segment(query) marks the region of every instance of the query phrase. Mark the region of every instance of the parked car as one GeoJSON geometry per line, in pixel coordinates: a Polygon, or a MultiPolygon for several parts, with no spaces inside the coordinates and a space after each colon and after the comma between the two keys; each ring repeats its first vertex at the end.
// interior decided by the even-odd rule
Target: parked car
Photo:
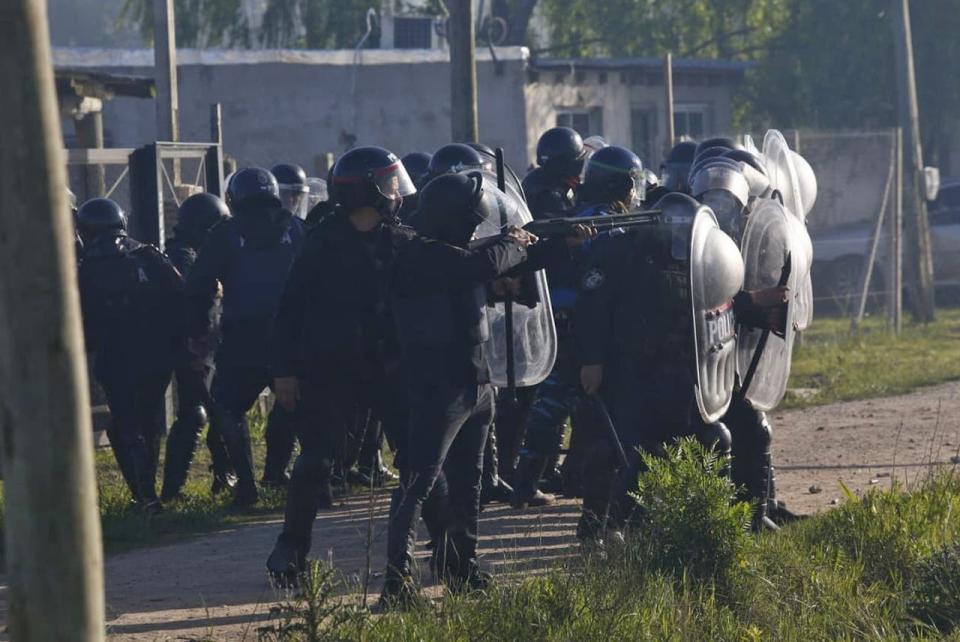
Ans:
{"type": "MultiPolygon", "coordinates": [[[[859,295],[865,259],[868,255],[875,228],[875,222],[863,222],[812,232],[814,259],[812,269],[815,298],[820,307],[836,306],[844,314],[859,295]]],[[[937,199],[928,202],[928,210],[934,266],[934,278],[938,296],[953,299],[960,288],[960,180],[942,183],[937,199]]],[[[883,302],[887,286],[885,277],[889,251],[889,230],[886,220],[877,249],[877,257],[870,286],[872,302],[883,302]]]]}

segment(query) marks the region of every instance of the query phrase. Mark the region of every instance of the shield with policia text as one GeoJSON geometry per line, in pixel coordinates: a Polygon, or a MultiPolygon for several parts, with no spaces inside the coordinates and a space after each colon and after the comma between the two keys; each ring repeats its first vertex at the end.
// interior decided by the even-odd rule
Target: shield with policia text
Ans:
{"type": "Polygon", "coordinates": [[[742,288],[744,271],[743,262],[737,246],[721,228],[709,207],[700,206],[693,217],[689,239],[690,295],[695,346],[696,396],[699,411],[703,420],[708,423],[716,422],[725,414],[732,396],[736,373],[736,333],[732,299],[742,288]]]}
{"type": "MultiPolygon", "coordinates": [[[[541,270],[525,278],[525,285],[532,291],[519,302],[497,301],[486,310],[490,329],[487,351],[492,383],[501,388],[511,383],[524,387],[538,384],[548,376],[556,358],[557,338],[545,272],[541,270]],[[513,365],[515,380],[509,382],[507,340],[506,305],[512,306],[513,365]]],[[[483,176],[483,198],[491,200],[492,210],[500,213],[500,220],[487,220],[476,229],[476,238],[480,239],[500,235],[506,226],[522,227],[532,221],[532,217],[518,189],[507,182],[504,191],[497,188],[497,178],[485,172],[483,176]]]]}

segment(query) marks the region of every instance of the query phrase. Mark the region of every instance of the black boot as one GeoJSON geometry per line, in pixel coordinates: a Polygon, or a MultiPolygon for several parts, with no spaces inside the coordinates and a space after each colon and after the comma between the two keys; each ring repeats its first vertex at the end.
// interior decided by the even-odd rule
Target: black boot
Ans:
{"type": "Polygon", "coordinates": [[[554,503],[555,496],[541,492],[538,487],[540,478],[548,464],[547,458],[533,453],[525,452],[521,454],[516,475],[516,481],[510,502],[512,507],[518,509],[547,506],[554,503]]]}
{"type": "Polygon", "coordinates": [[[211,494],[216,495],[226,490],[233,489],[237,483],[237,477],[233,469],[222,435],[212,422],[207,428],[206,444],[210,454],[211,461],[210,470],[212,475],[211,494]]]}
{"type": "Polygon", "coordinates": [[[278,538],[277,542],[266,563],[267,570],[273,583],[280,588],[294,588],[298,587],[299,577],[306,571],[306,556],[309,549],[309,542],[298,542],[282,533],[278,538]]]}
{"type": "Polygon", "coordinates": [[[481,508],[492,502],[509,503],[514,489],[498,476],[498,457],[496,435],[495,431],[490,430],[486,441],[483,464],[483,473],[481,479],[481,495],[480,500],[481,508]]]}
{"type": "Polygon", "coordinates": [[[197,426],[186,421],[182,418],[177,418],[170,430],[166,444],[166,452],[163,473],[163,482],[161,495],[162,501],[170,501],[180,497],[184,485],[187,479],[189,469],[194,457],[197,441],[197,436],[202,426],[197,426]]]}
{"type": "Polygon", "coordinates": [[[441,578],[452,593],[471,593],[488,589],[491,583],[491,575],[481,570],[476,555],[476,541],[466,536],[464,532],[453,531],[449,534],[446,540],[445,554],[441,567],[441,578]]]}
{"type": "Polygon", "coordinates": [[[263,474],[261,481],[264,486],[285,487],[289,479],[288,469],[296,440],[293,414],[282,409],[279,404],[275,404],[268,417],[265,436],[266,452],[263,474]]]}
{"type": "Polygon", "coordinates": [[[254,477],[249,433],[245,421],[240,422],[224,433],[224,441],[237,474],[238,480],[235,491],[233,504],[237,507],[244,507],[253,505],[258,501],[259,497],[254,477]]]}
{"type": "Polygon", "coordinates": [[[379,601],[380,606],[384,608],[404,608],[417,600],[418,590],[413,578],[413,554],[415,543],[415,526],[419,511],[414,501],[403,501],[406,496],[404,488],[396,488],[392,494],[387,539],[387,565],[384,584],[379,601]]]}

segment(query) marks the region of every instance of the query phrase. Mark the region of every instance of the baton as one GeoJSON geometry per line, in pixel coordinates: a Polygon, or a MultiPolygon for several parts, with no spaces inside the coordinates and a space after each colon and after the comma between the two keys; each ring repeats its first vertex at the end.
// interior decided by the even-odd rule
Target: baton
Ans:
{"type": "MultiPolygon", "coordinates": [[[[504,302],[506,358],[507,392],[508,401],[513,404],[517,404],[515,362],[513,312],[513,296],[508,290],[504,302]]],[[[503,147],[497,147],[495,152],[497,183],[498,189],[505,192],[505,172],[503,147]]],[[[501,207],[501,228],[505,227],[508,223],[505,209],[501,207]]]]}
{"type": "Polygon", "coordinates": [[[595,394],[587,397],[593,404],[608,433],[609,438],[615,450],[621,465],[624,470],[629,467],[629,463],[621,441],[616,431],[614,424],[606,406],[599,394],[595,394]]]}
{"type": "MultiPolygon", "coordinates": [[[[746,397],[755,375],[761,357],[771,332],[771,329],[764,329],[760,337],[741,387],[741,393],[743,397],[746,397]]],[[[792,270],[791,254],[788,252],[786,257],[777,286],[781,287],[786,285],[792,270]]]]}

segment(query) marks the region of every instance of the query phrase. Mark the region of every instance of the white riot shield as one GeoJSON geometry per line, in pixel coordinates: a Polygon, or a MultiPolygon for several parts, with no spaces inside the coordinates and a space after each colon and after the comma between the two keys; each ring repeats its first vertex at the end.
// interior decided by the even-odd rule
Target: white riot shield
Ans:
{"type": "MultiPolygon", "coordinates": [[[[790,271],[786,284],[794,294],[803,278],[803,257],[792,228],[792,218],[777,200],[763,199],[748,218],[741,246],[745,269],[744,289],[748,291],[775,287],[781,283],[786,268],[790,271]]],[[[745,396],[757,410],[768,411],[776,407],[785,393],[790,372],[797,310],[797,298],[791,295],[787,307],[786,329],[783,336],[757,329],[741,326],[738,331],[737,362],[742,385],[749,384],[744,391],[745,396]],[[752,367],[753,371],[748,382],[744,381],[752,367]]]]}
{"type": "MultiPolygon", "coordinates": [[[[536,290],[537,304],[531,308],[519,303],[513,303],[513,336],[515,380],[517,386],[525,387],[538,384],[548,376],[553,367],[557,350],[557,338],[545,272],[541,270],[531,276],[536,290]]],[[[486,221],[478,227],[476,234],[478,239],[499,235],[506,225],[521,227],[533,220],[525,202],[508,180],[506,193],[498,189],[495,177],[484,173],[484,198],[494,199],[502,221],[486,221]]],[[[492,382],[495,386],[504,387],[508,385],[507,366],[507,333],[504,302],[499,302],[487,309],[487,316],[490,326],[490,335],[486,347],[492,382]]]]}
{"type": "Polygon", "coordinates": [[[743,262],[738,248],[728,235],[721,230],[713,213],[708,207],[701,207],[694,218],[690,235],[690,284],[696,363],[696,395],[699,411],[704,421],[710,423],[718,421],[726,412],[732,397],[736,373],[736,329],[733,311],[733,297],[742,289],[744,274],[743,262]]]}

